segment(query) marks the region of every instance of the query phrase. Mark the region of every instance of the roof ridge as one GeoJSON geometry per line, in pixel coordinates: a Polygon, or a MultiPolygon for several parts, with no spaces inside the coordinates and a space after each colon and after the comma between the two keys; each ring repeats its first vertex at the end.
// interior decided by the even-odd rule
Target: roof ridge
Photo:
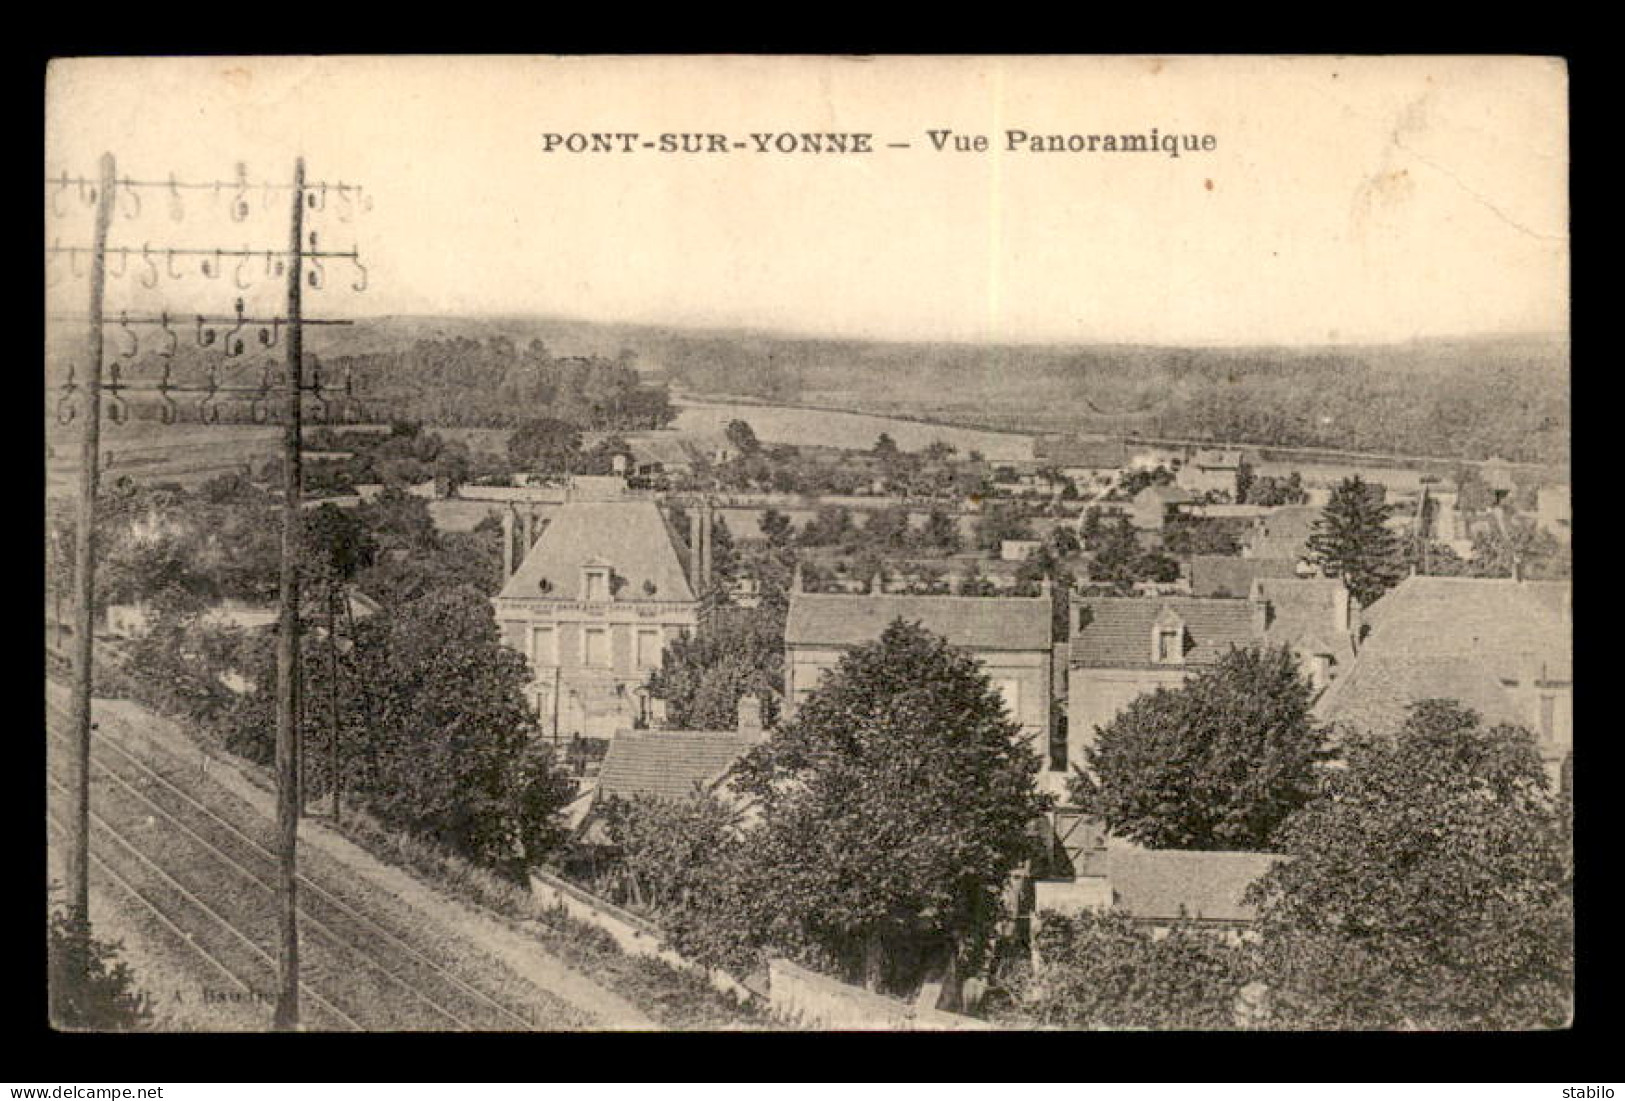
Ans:
{"type": "Polygon", "coordinates": [[[963,594],[858,593],[800,592],[792,592],[792,599],[801,598],[873,599],[878,598],[891,599],[989,601],[1004,600],[1027,600],[1036,601],[1046,599],[1045,593],[1029,596],[1017,594],[998,594],[987,596],[979,596],[963,594]]]}

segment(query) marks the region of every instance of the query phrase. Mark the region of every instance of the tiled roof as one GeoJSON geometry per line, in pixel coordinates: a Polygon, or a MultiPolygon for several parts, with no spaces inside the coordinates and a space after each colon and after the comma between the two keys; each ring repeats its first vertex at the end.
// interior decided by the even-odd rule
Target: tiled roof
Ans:
{"type": "Polygon", "coordinates": [[[1166,610],[1176,613],[1185,625],[1184,667],[1213,665],[1231,648],[1256,644],[1251,603],[1244,599],[1169,597],[1140,598],[1107,597],[1078,600],[1073,603],[1074,628],[1071,645],[1071,666],[1111,668],[1178,668],[1153,661],[1153,625],[1166,610]],[[1080,610],[1087,612],[1079,619],[1080,610]]]}
{"type": "Polygon", "coordinates": [[[1530,665],[1546,667],[1550,679],[1572,679],[1573,628],[1563,613],[1572,591],[1569,581],[1541,582],[1469,578],[1411,576],[1373,604],[1363,617],[1370,630],[1364,649],[1370,653],[1471,656],[1482,661],[1497,675],[1519,680],[1530,665]]]}
{"type": "Polygon", "coordinates": [[[1241,900],[1248,886],[1286,857],[1276,854],[1247,852],[1162,850],[1108,847],[1106,864],[1115,910],[1143,920],[1170,920],[1182,917],[1198,920],[1241,922],[1253,920],[1257,913],[1241,900]]]}
{"type": "Polygon", "coordinates": [[[593,559],[611,564],[616,581],[615,599],[627,601],[692,602],[695,598],[684,572],[683,559],[665,520],[654,501],[634,499],[606,501],[569,501],[552,512],[550,521],[499,595],[501,599],[580,601],[582,566],[593,559]],[[550,584],[545,591],[540,584],[544,579],[550,584]]]}
{"type": "Polygon", "coordinates": [[[1487,723],[1510,722],[1528,726],[1529,720],[1507,689],[1508,683],[1525,684],[1530,680],[1573,681],[1573,630],[1563,611],[1571,594],[1570,583],[1414,576],[1404,580],[1363,614],[1370,631],[1350,672],[1333,684],[1315,705],[1321,721],[1346,724],[1376,732],[1396,730],[1402,724],[1411,702],[1427,698],[1455,699],[1479,713],[1487,723]]]}
{"type": "Polygon", "coordinates": [[[1262,538],[1287,538],[1306,539],[1313,532],[1315,523],[1323,514],[1323,509],[1308,505],[1290,505],[1277,508],[1258,520],[1258,533],[1262,538]]]}
{"type": "Polygon", "coordinates": [[[1352,631],[1337,629],[1337,610],[1340,597],[1346,593],[1342,581],[1335,579],[1283,577],[1259,577],[1250,592],[1251,599],[1268,601],[1270,613],[1264,640],[1271,645],[1287,645],[1301,654],[1328,654],[1343,668],[1351,664],[1355,655],[1352,631]]]}
{"type": "Polygon", "coordinates": [[[784,637],[788,645],[856,646],[874,642],[894,620],[917,621],[929,632],[945,637],[950,644],[970,650],[1048,650],[1052,643],[1051,601],[1042,597],[978,597],[808,593],[796,592],[791,595],[784,637]]]}
{"type": "Polygon", "coordinates": [[[1478,713],[1487,724],[1505,722],[1523,725],[1525,720],[1499,680],[1474,658],[1462,655],[1387,654],[1363,652],[1347,673],[1332,683],[1315,706],[1315,714],[1322,722],[1347,725],[1373,733],[1393,733],[1403,726],[1412,703],[1427,698],[1452,699],[1478,713]]]}
{"type": "Polygon", "coordinates": [[[622,731],[611,740],[600,770],[597,792],[600,799],[616,796],[629,799],[640,795],[681,800],[698,790],[709,790],[757,742],[755,737],[735,731],[622,731]]]}
{"type": "Polygon", "coordinates": [[[1247,541],[1249,556],[1255,559],[1288,559],[1296,561],[1307,555],[1307,542],[1322,511],[1311,506],[1283,506],[1258,520],[1247,541]]]}
{"type": "Polygon", "coordinates": [[[1190,561],[1190,576],[1192,595],[1199,597],[1213,597],[1217,596],[1242,597],[1249,594],[1254,580],[1261,577],[1280,578],[1296,578],[1296,560],[1291,558],[1266,559],[1260,558],[1243,559],[1232,555],[1193,555],[1190,561]]]}

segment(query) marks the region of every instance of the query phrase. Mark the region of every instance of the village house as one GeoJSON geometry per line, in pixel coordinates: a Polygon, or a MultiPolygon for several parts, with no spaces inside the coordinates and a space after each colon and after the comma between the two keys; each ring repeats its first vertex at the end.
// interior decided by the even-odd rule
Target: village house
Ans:
{"type": "Polygon", "coordinates": [[[1246,599],[1104,597],[1073,599],[1068,685],[1068,755],[1071,766],[1086,767],[1085,750],[1093,743],[1096,729],[1106,725],[1133,700],[1160,687],[1176,688],[1191,676],[1211,667],[1233,647],[1244,647],[1254,641],[1252,611],[1246,599]]]}
{"type": "Polygon", "coordinates": [[[770,736],[762,721],[762,704],[757,697],[747,694],[739,698],[736,728],[721,731],[619,729],[609,743],[596,779],[566,810],[566,823],[574,827],[576,845],[599,849],[609,843],[600,812],[612,798],[629,801],[641,798],[682,800],[701,795],[714,796],[742,813],[742,822],[748,822],[751,809],[746,799],[732,789],[728,782],[735,766],[752,749],[770,736]]]}
{"type": "Polygon", "coordinates": [[[899,619],[917,623],[973,656],[1004,701],[1010,717],[1021,726],[1021,735],[1049,764],[1044,783],[1064,784],[1065,770],[1049,753],[1053,711],[1053,602],[1048,587],[1037,597],[970,597],[885,594],[877,583],[869,593],[805,593],[798,571],[792,586],[785,630],[786,664],[786,704],[791,714],[815,690],[824,674],[834,667],[849,649],[877,641],[888,625],[899,619]]]}
{"type": "Polygon", "coordinates": [[[1335,579],[1255,578],[1245,598],[1167,596],[1074,598],[1068,678],[1068,755],[1073,767],[1087,768],[1086,752],[1097,733],[1135,699],[1160,687],[1174,688],[1216,665],[1233,647],[1288,646],[1297,656],[1314,690],[1321,691],[1354,665],[1361,617],[1343,582],[1335,579]]]}
{"type": "Polygon", "coordinates": [[[1195,495],[1200,495],[1212,492],[1221,492],[1233,498],[1237,491],[1239,472],[1242,461],[1242,451],[1234,449],[1200,449],[1181,467],[1177,475],[1177,485],[1195,495]]]}
{"type": "Polygon", "coordinates": [[[644,689],[650,673],[661,666],[665,646],[697,627],[709,566],[709,507],[691,512],[693,555],[673,531],[654,500],[627,496],[617,478],[575,479],[567,499],[538,524],[527,511],[504,513],[504,569],[508,578],[493,603],[503,642],[528,658],[534,676],[527,693],[541,721],[543,733],[556,743],[575,734],[598,738],[656,719],[655,704],[644,689]],[[513,568],[515,549],[524,555],[521,564],[513,568]]]}
{"type": "Polygon", "coordinates": [[[1115,482],[1121,471],[1129,466],[1128,447],[1119,439],[1065,439],[1045,442],[1040,458],[1074,483],[1079,489],[1108,487],[1115,482]]]}
{"type": "Polygon", "coordinates": [[[1254,559],[1288,560],[1298,563],[1306,562],[1309,554],[1308,539],[1315,531],[1315,523],[1322,515],[1322,509],[1307,505],[1279,506],[1258,519],[1255,526],[1243,544],[1242,557],[1254,559]]]}
{"type": "Polygon", "coordinates": [[[1074,813],[1058,812],[1056,818],[1056,848],[1062,858],[1049,869],[1055,874],[1034,880],[1033,912],[1073,916],[1090,911],[1122,914],[1162,936],[1177,924],[1208,930],[1233,942],[1243,940],[1256,918],[1256,908],[1245,899],[1248,888],[1287,856],[1280,854],[1236,851],[1152,850],[1106,834],[1096,821],[1074,813]]]}
{"type": "Polygon", "coordinates": [[[1297,563],[1289,559],[1242,558],[1231,555],[1198,555],[1190,556],[1188,566],[1190,595],[1198,597],[1240,597],[1250,593],[1254,581],[1261,577],[1292,578],[1299,576],[1297,563]]]}
{"type": "Polygon", "coordinates": [[[1532,731],[1554,780],[1573,742],[1573,675],[1572,586],[1568,581],[1538,582],[1514,579],[1411,576],[1374,603],[1363,615],[1367,632],[1352,668],[1321,696],[1314,711],[1321,722],[1379,733],[1399,730],[1412,703],[1428,698],[1453,699],[1478,713],[1486,723],[1512,723],[1532,731]]]}

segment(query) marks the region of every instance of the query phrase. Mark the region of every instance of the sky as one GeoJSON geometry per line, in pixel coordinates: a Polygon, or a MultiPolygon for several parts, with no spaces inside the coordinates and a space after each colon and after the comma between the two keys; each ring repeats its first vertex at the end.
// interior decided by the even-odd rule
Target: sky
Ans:
{"type": "MultiPolygon", "coordinates": [[[[232,180],[241,161],[253,182],[286,182],[302,153],[310,180],[362,184],[373,205],[363,214],[333,197],[309,222],[324,249],[360,248],[369,289],[355,293],[356,269],[338,262],[306,308],[329,316],[531,314],[701,327],[734,326],[840,337],[1029,343],[1314,344],[1568,330],[1567,81],[1561,62],[1529,58],[487,58],[71,59],[54,63],[47,76],[46,176],[91,174],[104,151],[133,179],[232,180]],[[873,155],[589,153],[545,152],[546,133],[721,133],[750,145],[750,133],[870,132],[873,155]],[[1011,152],[1006,134],[1142,134],[1213,134],[1211,153],[1011,152]],[[987,136],[986,152],[935,152],[926,131],[987,136]]],[[[287,197],[254,190],[247,219],[231,221],[229,192],[184,192],[181,221],[172,220],[165,192],[147,193],[139,214],[124,200],[109,232],[112,247],[286,248],[287,197]]],[[[234,296],[273,304],[281,286],[257,260],[209,280],[194,257],[147,290],[143,261],[114,258],[108,309],[230,310],[234,296]]],[[[93,218],[75,190],[46,186],[46,244],[88,244],[93,218]]],[[[84,291],[61,257],[46,273],[65,302],[84,291]]]]}

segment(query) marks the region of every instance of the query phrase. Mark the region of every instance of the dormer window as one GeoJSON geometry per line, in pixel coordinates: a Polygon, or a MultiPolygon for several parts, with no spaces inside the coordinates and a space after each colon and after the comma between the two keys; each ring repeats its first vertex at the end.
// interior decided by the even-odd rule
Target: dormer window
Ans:
{"type": "Polygon", "coordinates": [[[1165,608],[1154,623],[1151,642],[1153,662],[1160,664],[1182,664],[1185,647],[1185,623],[1172,608],[1165,608]]]}
{"type": "Polygon", "coordinates": [[[610,597],[610,571],[608,567],[598,566],[585,566],[583,570],[583,580],[582,585],[583,599],[588,602],[598,602],[607,601],[610,597]]]}
{"type": "Polygon", "coordinates": [[[1159,628],[1157,635],[1156,661],[1163,663],[1173,662],[1179,660],[1181,653],[1182,632],[1177,628],[1159,628]]]}

